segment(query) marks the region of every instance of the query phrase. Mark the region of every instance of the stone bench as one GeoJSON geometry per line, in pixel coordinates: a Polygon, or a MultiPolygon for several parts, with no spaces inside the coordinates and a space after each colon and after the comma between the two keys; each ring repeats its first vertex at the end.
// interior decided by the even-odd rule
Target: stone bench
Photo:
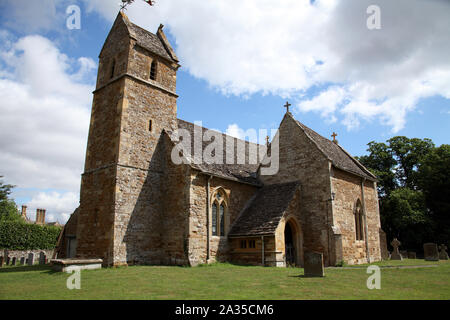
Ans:
{"type": "Polygon", "coordinates": [[[101,269],[103,260],[101,259],[53,259],[50,261],[53,270],[62,272],[66,272],[76,270],[88,270],[101,269]]]}

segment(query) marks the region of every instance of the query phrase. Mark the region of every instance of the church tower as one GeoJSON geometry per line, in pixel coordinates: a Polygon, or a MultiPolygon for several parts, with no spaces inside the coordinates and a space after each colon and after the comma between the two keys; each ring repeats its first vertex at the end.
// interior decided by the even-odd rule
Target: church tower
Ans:
{"type": "Polygon", "coordinates": [[[94,93],[84,172],[82,176],[80,196],[80,207],[77,231],[77,258],[102,258],[105,265],[120,265],[130,263],[151,263],[159,259],[161,248],[161,193],[163,164],[161,158],[161,134],[163,130],[174,131],[177,127],[176,74],[180,64],[160,25],[155,35],[131,23],[121,11],[117,17],[100,53],[97,83],[94,93]]]}

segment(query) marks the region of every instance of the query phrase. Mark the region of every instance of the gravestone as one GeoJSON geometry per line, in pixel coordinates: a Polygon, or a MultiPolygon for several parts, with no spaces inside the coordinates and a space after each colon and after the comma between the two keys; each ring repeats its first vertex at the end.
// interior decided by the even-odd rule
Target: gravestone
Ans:
{"type": "Polygon", "coordinates": [[[401,244],[401,242],[395,238],[394,238],[391,244],[393,248],[393,250],[391,254],[391,260],[402,260],[402,257],[398,249],[401,244]]]}
{"type": "Polygon", "coordinates": [[[11,261],[11,265],[14,266],[16,265],[17,258],[15,257],[13,257],[11,261]]]}
{"type": "Polygon", "coordinates": [[[408,252],[408,259],[416,259],[416,252],[408,252]]]}
{"type": "Polygon", "coordinates": [[[20,261],[20,265],[25,265],[25,259],[26,261],[25,257],[21,257],[20,261]]]}
{"type": "Polygon", "coordinates": [[[44,252],[40,252],[39,260],[39,264],[42,265],[44,265],[46,262],[46,257],[44,252]]]}
{"type": "Polygon", "coordinates": [[[426,261],[439,261],[439,255],[438,251],[437,244],[433,243],[427,243],[423,245],[424,251],[424,257],[426,261]]]}
{"type": "Polygon", "coordinates": [[[407,250],[404,250],[400,251],[400,253],[403,259],[404,259],[408,258],[408,254],[407,250]]]}
{"type": "Polygon", "coordinates": [[[312,252],[306,252],[304,258],[304,273],[305,277],[324,277],[324,270],[323,255],[322,253],[312,252]]]}
{"type": "Polygon", "coordinates": [[[4,261],[4,257],[2,256],[0,256],[0,268],[3,267],[4,261]]]}
{"type": "Polygon", "coordinates": [[[446,253],[447,248],[444,244],[440,244],[442,245],[438,248],[440,249],[439,255],[439,259],[442,260],[449,260],[449,257],[447,251],[446,253]]]}
{"type": "Polygon", "coordinates": [[[28,256],[27,262],[28,266],[32,266],[34,262],[34,253],[29,253],[28,256]]]}

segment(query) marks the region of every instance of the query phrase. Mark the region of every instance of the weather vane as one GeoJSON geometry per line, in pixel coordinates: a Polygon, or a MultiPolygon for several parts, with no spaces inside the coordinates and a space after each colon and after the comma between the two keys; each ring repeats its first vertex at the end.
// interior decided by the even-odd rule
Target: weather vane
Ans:
{"type": "MultiPolygon", "coordinates": [[[[134,2],[134,0],[122,0],[122,4],[120,4],[121,8],[120,10],[122,10],[120,11],[126,10],[126,7],[134,2]]],[[[153,6],[155,3],[155,1],[153,0],[142,0],[151,6],[153,6]]]]}

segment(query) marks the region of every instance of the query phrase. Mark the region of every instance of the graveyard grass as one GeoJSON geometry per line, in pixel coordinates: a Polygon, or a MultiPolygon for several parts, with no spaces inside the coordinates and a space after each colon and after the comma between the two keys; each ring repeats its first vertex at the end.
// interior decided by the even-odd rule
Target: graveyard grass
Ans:
{"type": "Polygon", "coordinates": [[[194,267],[135,266],[81,271],[81,290],[68,290],[66,284],[69,274],[53,272],[49,266],[28,266],[4,267],[0,269],[0,299],[215,299],[219,300],[228,299],[341,299],[450,299],[450,261],[431,262],[422,260],[407,260],[402,261],[384,261],[373,264],[384,266],[438,265],[434,267],[406,268],[381,268],[381,290],[369,290],[365,284],[369,276],[363,266],[347,268],[326,268],[324,278],[304,278],[302,268],[278,268],[239,266],[228,264],[218,264],[194,267]]]}

